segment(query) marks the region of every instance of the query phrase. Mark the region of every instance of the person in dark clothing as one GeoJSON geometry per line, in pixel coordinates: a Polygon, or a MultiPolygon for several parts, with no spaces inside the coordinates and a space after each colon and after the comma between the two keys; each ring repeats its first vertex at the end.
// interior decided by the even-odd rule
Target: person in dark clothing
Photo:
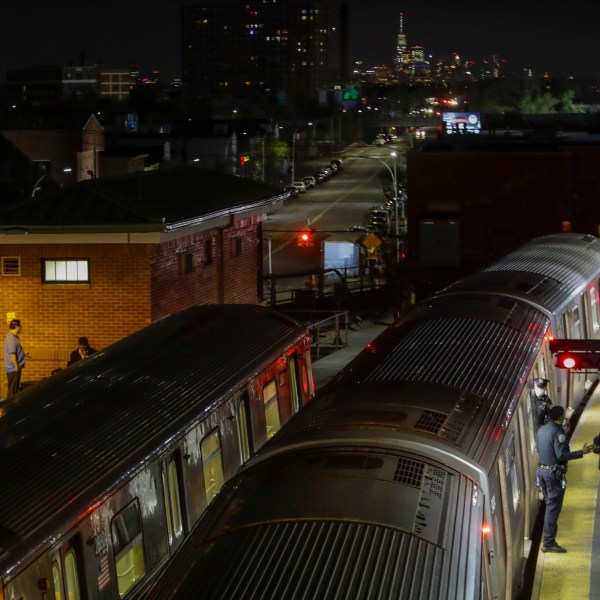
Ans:
{"type": "Polygon", "coordinates": [[[560,406],[554,406],[550,409],[548,422],[540,427],[537,432],[536,439],[539,458],[539,465],[537,471],[537,483],[542,491],[546,506],[544,520],[542,552],[565,553],[566,549],[557,544],[556,539],[558,519],[561,511],[566,487],[566,473],[568,461],[581,458],[594,448],[585,444],[581,450],[571,452],[565,432],[562,427],[564,420],[564,408],[560,406]]]}
{"type": "Polygon", "coordinates": [[[5,338],[4,349],[4,359],[5,369],[7,376],[7,399],[19,392],[22,370],[25,365],[26,354],[20,341],[19,336],[22,330],[21,321],[18,319],[12,319],[9,324],[9,332],[5,338]]]}
{"type": "Polygon", "coordinates": [[[538,378],[534,378],[534,388],[536,412],[538,426],[544,425],[548,420],[549,411],[552,407],[552,401],[546,393],[547,385],[549,383],[549,379],[538,378]]]}
{"type": "Polygon", "coordinates": [[[87,337],[80,337],[78,341],[78,348],[71,352],[69,360],[67,363],[67,367],[79,361],[86,358],[97,351],[95,349],[90,347],[88,341],[87,337]]]}

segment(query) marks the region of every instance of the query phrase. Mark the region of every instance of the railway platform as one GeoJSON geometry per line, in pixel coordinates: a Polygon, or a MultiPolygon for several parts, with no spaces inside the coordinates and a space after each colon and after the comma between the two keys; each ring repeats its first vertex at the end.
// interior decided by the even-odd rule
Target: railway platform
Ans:
{"type": "MultiPolygon", "coordinates": [[[[566,554],[538,553],[531,595],[532,600],[600,600],[600,571],[598,567],[600,560],[600,506],[598,502],[598,492],[600,485],[599,456],[590,453],[580,460],[570,461],[567,477],[567,487],[562,511],[558,523],[557,542],[568,550],[566,554]]],[[[581,416],[570,440],[571,450],[580,449],[584,443],[591,443],[600,430],[600,386],[597,387],[581,416]]]]}
{"type": "Polygon", "coordinates": [[[362,350],[366,345],[372,341],[393,322],[393,316],[391,312],[374,319],[369,319],[365,321],[358,327],[355,322],[348,330],[348,345],[324,357],[313,362],[313,371],[317,390],[321,389],[328,382],[362,350]]]}

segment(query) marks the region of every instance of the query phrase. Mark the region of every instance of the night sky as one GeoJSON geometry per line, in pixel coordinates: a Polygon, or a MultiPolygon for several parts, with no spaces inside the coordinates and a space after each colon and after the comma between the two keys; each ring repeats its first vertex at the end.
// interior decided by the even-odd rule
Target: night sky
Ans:
{"type": "MultiPolygon", "coordinates": [[[[392,63],[400,14],[404,13],[405,31],[409,45],[420,44],[429,53],[446,56],[453,52],[478,60],[496,54],[506,59],[514,71],[530,66],[536,73],[549,72],[560,75],[599,76],[600,36],[597,31],[600,20],[600,2],[588,0],[461,0],[348,0],[350,16],[350,60],[363,59],[367,65],[392,63]]],[[[132,63],[139,64],[142,70],[160,69],[166,80],[180,75],[180,7],[194,2],[174,0],[2,0],[0,15],[0,80],[4,81],[6,69],[42,65],[80,63],[82,56],[87,63],[103,62],[112,67],[125,67],[132,63]]]]}

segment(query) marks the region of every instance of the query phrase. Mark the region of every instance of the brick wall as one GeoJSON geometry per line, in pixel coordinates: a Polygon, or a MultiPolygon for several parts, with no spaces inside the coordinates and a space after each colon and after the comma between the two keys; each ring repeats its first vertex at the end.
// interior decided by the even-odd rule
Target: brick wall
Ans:
{"type": "Polygon", "coordinates": [[[258,303],[257,281],[258,241],[257,232],[259,217],[243,220],[223,229],[213,229],[180,238],[166,243],[155,249],[151,259],[152,267],[152,319],[154,320],[193,305],[216,303],[258,303]],[[237,250],[241,251],[240,255],[236,255],[237,250]]]}
{"type": "Polygon", "coordinates": [[[23,373],[23,381],[35,381],[49,375],[54,368],[65,367],[69,353],[76,348],[79,336],[86,336],[94,348],[101,349],[151,323],[150,306],[150,278],[149,259],[150,247],[143,245],[115,245],[0,245],[0,257],[15,256],[20,257],[20,276],[0,276],[0,335],[2,342],[7,331],[6,314],[13,313],[22,320],[23,331],[20,337],[26,352],[30,355],[23,373]],[[90,284],[41,285],[41,258],[74,258],[90,259],[90,284]]]}
{"type": "MultiPolygon", "coordinates": [[[[80,336],[87,336],[91,346],[101,349],[167,315],[197,304],[221,303],[258,303],[257,276],[259,243],[258,234],[261,217],[253,217],[220,229],[214,229],[189,235],[160,245],[112,244],[0,245],[0,257],[19,257],[20,273],[14,276],[0,274],[0,319],[4,330],[0,329],[0,339],[8,332],[7,316],[13,313],[22,320],[23,331],[20,337],[28,357],[22,381],[36,381],[49,375],[55,368],[64,367],[80,336]],[[41,284],[41,258],[87,258],[90,262],[90,284],[41,284]]],[[[6,379],[2,372],[0,387],[0,398],[4,397],[6,379]]]]}
{"type": "Polygon", "coordinates": [[[225,231],[223,238],[224,244],[223,255],[224,271],[226,275],[224,282],[224,303],[236,304],[249,303],[258,303],[257,274],[257,253],[259,241],[257,237],[257,222],[248,218],[238,223],[236,227],[225,231]],[[238,251],[241,243],[241,254],[236,256],[236,249],[238,251]]]}

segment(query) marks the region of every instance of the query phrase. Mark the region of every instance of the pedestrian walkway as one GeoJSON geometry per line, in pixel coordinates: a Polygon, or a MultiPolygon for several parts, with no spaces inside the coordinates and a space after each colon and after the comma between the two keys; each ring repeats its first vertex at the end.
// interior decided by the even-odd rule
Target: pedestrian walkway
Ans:
{"type": "Polygon", "coordinates": [[[348,345],[314,362],[313,367],[313,371],[317,390],[321,389],[328,382],[359,353],[366,345],[372,341],[393,322],[393,316],[386,314],[376,319],[365,320],[360,323],[354,323],[349,327],[348,334],[348,345]]]}
{"type": "MultiPolygon", "coordinates": [[[[593,453],[580,460],[570,461],[567,477],[567,487],[562,511],[558,523],[557,542],[568,550],[566,554],[546,554],[539,552],[534,583],[531,598],[535,600],[586,600],[591,599],[600,600],[600,576],[597,566],[600,556],[600,507],[597,502],[600,478],[598,457],[593,453]]],[[[581,417],[570,441],[571,450],[579,449],[586,443],[592,443],[594,438],[600,431],[600,388],[597,388],[581,417]]]]}

